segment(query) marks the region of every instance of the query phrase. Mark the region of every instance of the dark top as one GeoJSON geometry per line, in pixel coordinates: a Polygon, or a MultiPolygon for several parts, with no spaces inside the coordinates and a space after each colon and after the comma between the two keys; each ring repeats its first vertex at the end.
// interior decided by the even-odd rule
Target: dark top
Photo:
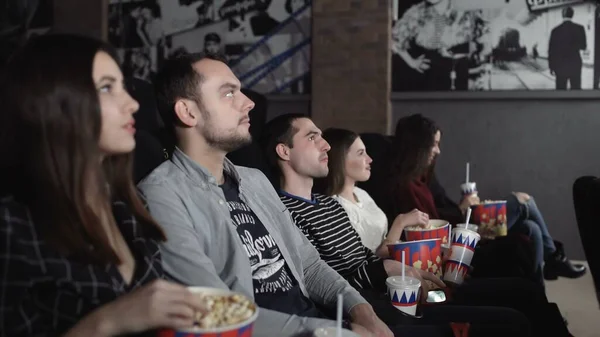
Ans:
{"type": "Polygon", "coordinates": [[[464,216],[460,209],[458,204],[448,197],[445,190],[442,186],[438,181],[435,175],[433,175],[429,183],[429,189],[433,197],[439,218],[446,220],[453,224],[463,223],[465,220],[464,216]]]}
{"type": "Polygon", "coordinates": [[[417,209],[428,214],[432,219],[437,218],[446,220],[453,224],[461,223],[465,220],[458,204],[448,197],[445,190],[438,181],[434,174],[428,182],[422,181],[414,182],[404,189],[388,190],[388,193],[395,193],[395,195],[388,194],[387,199],[385,200],[382,208],[386,214],[389,223],[392,224],[394,219],[400,214],[409,212],[416,208],[417,209]]]}
{"type": "Polygon", "coordinates": [[[562,23],[558,26],[552,29],[549,42],[548,59],[550,69],[560,73],[574,71],[581,71],[582,61],[580,51],[587,48],[586,34],[584,27],[568,20],[562,23]]]}
{"type": "Polygon", "coordinates": [[[249,259],[252,273],[255,302],[261,307],[285,313],[306,317],[322,317],[311,300],[304,296],[297,281],[293,277],[291,272],[277,245],[260,220],[240,197],[238,187],[234,179],[225,176],[225,183],[221,185],[232,219],[249,259]]]}
{"type": "Polygon", "coordinates": [[[136,261],[136,266],[131,283],[127,285],[116,265],[101,265],[85,264],[60,254],[42,238],[40,226],[33,223],[31,214],[26,206],[9,197],[0,198],[0,240],[2,244],[0,255],[0,274],[2,278],[0,285],[0,336],[56,336],[64,334],[79,320],[95,309],[158,278],[164,278],[158,243],[144,234],[142,226],[133,215],[126,204],[118,201],[113,203],[113,212],[116,222],[136,261]]]}

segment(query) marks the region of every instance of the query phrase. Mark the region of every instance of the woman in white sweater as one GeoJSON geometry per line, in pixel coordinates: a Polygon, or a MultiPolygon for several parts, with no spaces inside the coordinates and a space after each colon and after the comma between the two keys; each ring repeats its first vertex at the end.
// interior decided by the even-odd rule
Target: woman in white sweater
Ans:
{"type": "Polygon", "coordinates": [[[398,241],[405,227],[415,225],[426,226],[429,220],[428,215],[415,209],[409,213],[398,215],[393,222],[388,233],[388,223],[386,215],[377,205],[367,192],[355,186],[357,182],[367,181],[370,177],[370,165],[372,160],[367,153],[366,149],[359,135],[349,130],[331,128],[324,131],[323,138],[330,144],[331,149],[328,153],[329,175],[322,180],[317,181],[318,189],[324,193],[331,196],[341,204],[348,214],[352,225],[358,233],[364,245],[381,257],[386,258],[390,256],[386,245],[398,241]]]}

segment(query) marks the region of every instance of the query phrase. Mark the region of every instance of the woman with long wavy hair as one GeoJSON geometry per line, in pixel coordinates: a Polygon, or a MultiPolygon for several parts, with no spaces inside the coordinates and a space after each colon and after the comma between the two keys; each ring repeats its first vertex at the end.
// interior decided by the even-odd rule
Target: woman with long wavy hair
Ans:
{"type": "Polygon", "coordinates": [[[434,171],[436,158],[440,153],[441,129],[431,120],[419,115],[413,115],[408,117],[400,119],[397,124],[392,152],[389,175],[390,179],[387,196],[387,204],[384,209],[389,218],[411,209],[416,208],[428,214],[432,218],[442,218],[453,223],[459,223],[464,221],[463,216],[469,206],[479,203],[479,198],[474,194],[463,199],[458,207],[437,207],[428,186],[435,180],[434,171]]]}
{"type": "Polygon", "coordinates": [[[0,284],[0,336],[110,336],[139,334],[160,327],[192,327],[194,311],[202,308],[185,287],[161,279],[165,276],[162,268],[158,243],[166,239],[161,229],[149,215],[138,196],[132,180],[132,151],[135,147],[133,115],[140,106],[128,94],[123,84],[123,76],[112,49],[99,40],[69,35],[48,35],[32,39],[12,56],[3,75],[0,87],[0,99],[3,111],[0,115],[0,184],[2,192],[0,199],[0,274],[3,278],[0,284]]]}

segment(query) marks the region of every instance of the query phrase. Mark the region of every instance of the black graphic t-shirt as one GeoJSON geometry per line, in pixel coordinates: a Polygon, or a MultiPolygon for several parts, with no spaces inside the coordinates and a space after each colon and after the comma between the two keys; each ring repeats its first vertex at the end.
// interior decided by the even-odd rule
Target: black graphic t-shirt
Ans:
{"type": "Polygon", "coordinates": [[[321,317],[321,315],[310,300],[303,295],[277,245],[262,223],[251,209],[240,199],[238,187],[234,179],[225,176],[225,183],[221,187],[225,195],[233,222],[240,237],[250,261],[256,302],[258,306],[290,314],[308,317],[321,317]]]}

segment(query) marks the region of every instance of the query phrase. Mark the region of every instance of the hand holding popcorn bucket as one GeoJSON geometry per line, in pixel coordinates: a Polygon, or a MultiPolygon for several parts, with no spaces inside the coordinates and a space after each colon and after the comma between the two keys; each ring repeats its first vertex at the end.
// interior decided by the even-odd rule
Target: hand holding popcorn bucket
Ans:
{"type": "Polygon", "coordinates": [[[188,287],[189,290],[201,299],[207,309],[206,312],[200,312],[196,313],[195,325],[186,329],[175,330],[171,329],[163,329],[158,332],[157,337],[212,337],[216,336],[225,337],[252,337],[253,325],[258,315],[259,308],[250,299],[243,295],[224,289],[204,287],[188,287]]]}

